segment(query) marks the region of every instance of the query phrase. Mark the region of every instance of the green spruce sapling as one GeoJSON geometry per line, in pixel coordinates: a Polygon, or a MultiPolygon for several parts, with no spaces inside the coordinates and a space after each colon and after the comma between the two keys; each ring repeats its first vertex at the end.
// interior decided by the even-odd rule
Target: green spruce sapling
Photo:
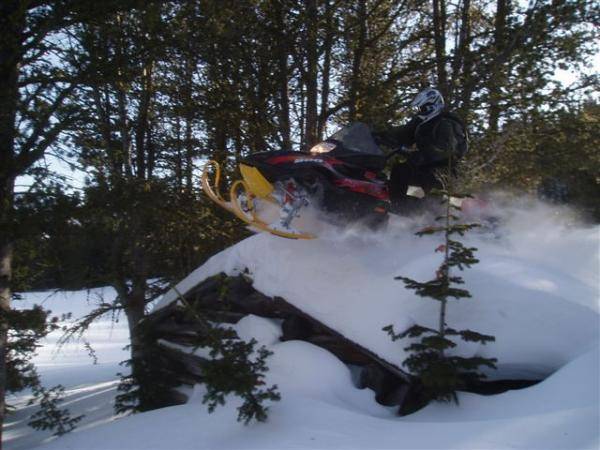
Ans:
{"type": "MultiPolygon", "coordinates": [[[[202,402],[208,406],[208,411],[212,413],[218,405],[225,405],[227,395],[232,394],[242,399],[243,403],[238,409],[238,420],[247,424],[254,420],[262,422],[267,419],[268,408],[264,402],[281,400],[276,384],[267,388],[264,379],[267,368],[266,361],[271,354],[264,346],[257,348],[257,341],[253,339],[249,341],[242,340],[233,329],[221,326],[208,320],[197,306],[190,303],[179,293],[179,301],[183,308],[184,320],[193,322],[199,331],[190,343],[193,347],[207,349],[210,356],[201,364],[201,378],[207,389],[202,402]]],[[[168,392],[179,385],[176,371],[177,361],[166,361],[163,353],[156,348],[152,325],[148,326],[146,321],[141,321],[138,326],[145,343],[142,364],[137,364],[144,369],[137,376],[129,375],[121,377],[116,405],[117,412],[140,411],[163,406],[169,401],[168,392]]],[[[227,287],[225,284],[221,287],[220,298],[224,298],[227,287]]]]}
{"type": "Polygon", "coordinates": [[[37,430],[54,430],[53,436],[61,436],[73,430],[78,422],[85,416],[83,415],[72,417],[68,409],[61,409],[60,404],[64,399],[65,393],[65,389],[62,385],[58,385],[50,389],[46,389],[39,385],[35,385],[33,391],[35,398],[28,403],[31,405],[39,401],[40,410],[33,414],[30,418],[28,425],[37,430]]]}
{"type": "Polygon", "coordinates": [[[198,323],[204,330],[195,343],[196,348],[209,348],[210,359],[203,364],[202,371],[202,377],[207,389],[202,402],[207,404],[209,412],[213,412],[218,405],[225,405],[226,395],[233,394],[243,399],[243,403],[238,409],[238,420],[247,424],[254,420],[262,422],[267,419],[268,407],[263,404],[267,401],[278,401],[281,397],[276,384],[266,388],[264,379],[267,369],[266,360],[272,353],[263,346],[255,350],[257,342],[254,338],[249,341],[242,340],[233,329],[216,325],[205,319],[200,311],[179,295],[181,301],[189,318],[198,323]]]}
{"type": "MultiPolygon", "coordinates": [[[[49,333],[59,328],[59,317],[50,317],[50,312],[37,305],[30,309],[19,310],[13,309],[9,310],[6,318],[9,326],[9,332],[7,360],[7,390],[12,393],[28,388],[32,389],[33,396],[28,405],[39,404],[40,409],[31,416],[28,425],[35,429],[44,430],[54,430],[53,434],[58,436],[72,431],[76,425],[84,416],[72,417],[68,409],[61,409],[59,405],[64,399],[65,389],[60,385],[47,389],[43,387],[38,373],[31,360],[40,345],[39,341],[49,333]]],[[[70,317],[67,315],[62,317],[63,321],[70,317]]]]}
{"type": "MultiPolygon", "coordinates": [[[[463,357],[448,353],[458,345],[452,338],[484,344],[496,340],[493,336],[483,334],[470,330],[458,330],[448,327],[445,319],[448,299],[462,299],[471,297],[470,291],[460,287],[464,282],[463,278],[455,274],[457,269],[461,271],[479,262],[474,255],[476,248],[467,247],[453,237],[457,235],[461,236],[479,225],[459,223],[459,218],[456,214],[461,208],[452,203],[452,198],[463,199],[471,195],[456,192],[453,188],[453,176],[445,175],[443,182],[444,189],[432,191],[432,194],[442,197],[441,203],[444,207],[444,214],[435,219],[442,224],[423,229],[416,234],[420,236],[441,233],[444,238],[443,243],[435,251],[443,253],[443,261],[437,270],[433,279],[422,282],[399,275],[396,279],[403,281],[407,289],[413,290],[418,296],[438,301],[440,305],[437,329],[426,327],[416,324],[398,335],[391,324],[383,328],[394,341],[411,337],[412,341],[405,349],[410,354],[403,363],[419,380],[422,386],[425,401],[434,400],[447,402],[453,400],[458,403],[457,391],[486,377],[479,369],[483,366],[495,369],[496,358],[470,357],[463,357]]],[[[448,174],[452,173],[451,157],[448,164],[448,174]]]]}

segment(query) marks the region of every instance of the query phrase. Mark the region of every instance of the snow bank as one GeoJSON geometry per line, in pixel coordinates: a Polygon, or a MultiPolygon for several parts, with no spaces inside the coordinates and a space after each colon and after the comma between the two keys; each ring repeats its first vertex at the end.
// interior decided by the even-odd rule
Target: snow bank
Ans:
{"type": "MultiPolygon", "coordinates": [[[[354,388],[349,369],[327,351],[301,341],[279,342],[280,330],[278,322],[248,315],[234,327],[245,340],[253,337],[274,353],[268,360],[267,383],[277,383],[283,399],[271,405],[268,422],[246,426],[236,423],[238,400],[233,398],[210,415],[201,403],[204,388],[197,385],[190,403],[123,418],[104,425],[97,424],[111,420],[108,410],[115,390],[89,377],[87,402],[70,403],[73,414],[90,413],[92,422],[42,447],[46,450],[255,449],[468,449],[599,449],[599,291],[598,248],[600,228],[574,227],[570,216],[536,203],[503,209],[498,215],[502,225],[496,231],[469,236],[469,243],[479,248],[478,257],[483,261],[464,274],[474,299],[450,304],[448,322],[455,327],[467,327],[496,335],[498,342],[485,347],[463,346],[460,351],[498,356],[503,374],[550,376],[533,387],[489,397],[459,393],[460,404],[432,404],[409,417],[396,417],[394,409],[376,404],[372,391],[354,388]]],[[[440,242],[434,237],[417,239],[412,234],[427,218],[393,221],[386,233],[368,234],[350,229],[340,235],[330,231],[317,241],[295,242],[258,234],[213,257],[176,287],[183,293],[210,275],[223,271],[233,275],[247,268],[251,272],[256,288],[268,295],[280,295],[331,326],[399,364],[404,355],[399,344],[392,343],[379,328],[393,322],[399,330],[415,321],[428,325],[437,312],[433,301],[416,298],[392,277],[402,275],[429,280],[441,257],[432,251],[440,242]]],[[[80,351],[80,371],[47,359],[48,365],[74,391],[80,377],[103,376],[80,351]]],[[[17,423],[8,433],[24,434],[7,443],[6,449],[31,448],[49,433],[26,435],[17,423]]],[[[107,336],[101,332],[92,336],[91,344],[106,342],[107,336]]],[[[158,308],[176,299],[173,292],[166,294],[158,308]]],[[[28,410],[16,412],[23,421],[28,410]]],[[[54,310],[53,299],[47,306],[54,310]]]]}
{"type": "MultiPolygon", "coordinates": [[[[497,230],[473,233],[466,238],[466,244],[478,247],[477,256],[482,262],[462,273],[474,299],[451,302],[448,309],[447,324],[458,329],[467,328],[496,336],[496,342],[486,345],[462,343],[456,351],[466,356],[475,354],[499,358],[499,371],[490,373],[492,377],[543,378],[595,345],[599,336],[598,248],[599,228],[574,227],[570,218],[536,202],[525,207],[503,208],[498,219],[502,225],[497,230]]],[[[209,276],[222,272],[232,275],[248,269],[256,289],[269,296],[280,296],[319,320],[399,366],[406,356],[401,344],[392,342],[380,328],[392,323],[398,332],[415,323],[436,327],[438,305],[433,301],[417,297],[393,277],[401,275],[420,280],[431,279],[442,257],[433,250],[442,242],[438,236],[414,237],[414,231],[427,224],[430,217],[407,220],[396,218],[384,232],[372,234],[350,228],[341,234],[336,230],[327,230],[319,240],[295,241],[276,238],[265,234],[255,235],[216,255],[178,284],[176,289],[183,294],[209,276]]],[[[163,307],[178,298],[174,291],[169,291],[156,307],[163,307]]]]}
{"type": "Polygon", "coordinates": [[[237,328],[244,337],[257,337],[274,352],[269,361],[268,383],[278,383],[283,399],[271,405],[269,419],[266,423],[252,424],[246,427],[236,422],[238,401],[231,397],[225,405],[209,415],[201,401],[204,390],[199,385],[192,400],[186,405],[162,409],[121,419],[109,425],[75,432],[44,446],[43,450],[172,449],[364,449],[419,449],[490,448],[533,449],[596,449],[598,444],[598,353],[596,348],[570,363],[543,382],[531,388],[490,397],[460,393],[460,407],[453,404],[433,404],[413,415],[401,418],[394,415],[393,409],[377,405],[370,390],[358,390],[353,386],[348,368],[329,353],[308,343],[296,341],[278,342],[275,334],[263,330],[274,330],[273,322],[257,317],[247,317],[237,328]]]}
{"type": "MultiPolygon", "coordinates": [[[[126,368],[119,365],[120,362],[129,358],[129,353],[124,347],[129,344],[129,333],[126,320],[114,321],[112,317],[106,316],[94,322],[84,336],[84,340],[68,343],[59,348],[58,343],[63,334],[61,330],[54,331],[41,341],[36,355],[33,360],[40,375],[42,384],[48,388],[61,384],[65,387],[65,401],[61,404],[70,410],[73,416],[86,414],[77,427],[80,432],[99,425],[107,423],[115,418],[114,407],[114,399],[117,394],[118,372],[127,372],[126,368]],[[95,350],[96,362],[90,357],[86,342],[95,350]]],[[[33,292],[23,294],[23,300],[15,302],[14,307],[21,309],[29,309],[35,304],[39,304],[52,311],[52,315],[60,317],[64,314],[72,313],[72,318],[60,324],[66,325],[92,311],[101,302],[112,302],[117,295],[112,288],[98,288],[87,291],[55,291],[33,292]]],[[[24,391],[7,397],[7,401],[15,407],[16,411],[6,417],[3,444],[6,450],[28,450],[51,438],[52,431],[36,431],[26,425],[30,416],[39,410],[38,405],[26,406],[31,396],[29,391],[24,391]]]]}

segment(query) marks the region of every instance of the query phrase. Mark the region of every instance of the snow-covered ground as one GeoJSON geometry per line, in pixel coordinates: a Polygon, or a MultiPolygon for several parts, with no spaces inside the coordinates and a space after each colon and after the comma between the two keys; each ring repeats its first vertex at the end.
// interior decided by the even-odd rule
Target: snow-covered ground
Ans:
{"type": "MultiPolygon", "coordinates": [[[[272,351],[267,382],[279,384],[282,400],[271,405],[268,423],[243,426],[235,421],[238,402],[233,398],[211,415],[201,403],[203,388],[198,385],[190,403],[111,421],[117,363],[127,355],[118,349],[127,341],[124,322],[110,328],[100,323],[87,338],[97,350],[100,364],[94,367],[83,348],[53,357],[52,336],[37,358],[46,385],[63,383],[74,400],[69,406],[76,415],[85,412],[90,415],[75,432],[44,445],[44,449],[259,449],[310,448],[335,449],[358,448],[532,448],[597,449],[600,445],[600,404],[598,345],[600,326],[599,227],[574,226],[568,213],[533,203],[502,209],[500,229],[471,235],[467,242],[477,247],[481,262],[463,274],[474,298],[450,304],[448,322],[455,328],[468,328],[495,335],[498,341],[488,346],[461,346],[460,352],[498,357],[501,376],[548,377],[536,386],[489,397],[460,393],[460,404],[433,404],[408,417],[396,417],[393,409],[376,404],[372,391],[355,388],[349,369],[327,351],[300,341],[280,342],[277,323],[250,315],[235,326],[242,337],[254,337],[272,351]]],[[[264,235],[253,236],[214,257],[177,286],[183,292],[201,280],[222,270],[232,274],[248,268],[257,289],[268,295],[280,295],[341,332],[398,364],[403,358],[402,344],[391,342],[380,328],[392,322],[399,331],[415,321],[425,325],[435,320],[436,306],[433,301],[417,298],[392,277],[400,275],[429,280],[441,258],[433,251],[440,242],[436,237],[416,238],[413,234],[419,220],[393,220],[386,232],[370,234],[349,230],[340,235],[331,230],[315,241],[291,241],[264,235]]],[[[19,410],[8,426],[7,449],[31,448],[49,435],[25,429],[23,420],[32,408],[19,410]]],[[[71,308],[58,296],[48,299],[46,304],[57,313],[71,308]]],[[[175,299],[167,294],[158,307],[175,299]]],[[[73,304],[79,294],[72,294],[73,304]]]]}
{"type": "MultiPolygon", "coordinates": [[[[117,373],[127,371],[118,364],[128,358],[128,352],[123,348],[128,344],[129,334],[125,318],[116,322],[109,317],[104,317],[93,324],[83,338],[90,343],[96,354],[97,365],[86,349],[84,341],[68,343],[59,348],[57,344],[64,333],[59,330],[52,332],[42,343],[34,360],[43,384],[48,388],[61,384],[66,388],[64,407],[68,407],[73,416],[85,414],[77,429],[84,432],[91,427],[108,422],[114,418],[113,406],[118,382],[117,373]]],[[[57,316],[72,312],[73,319],[81,317],[92,310],[101,302],[111,302],[115,297],[115,291],[109,288],[103,288],[87,291],[67,291],[26,293],[22,301],[16,302],[15,306],[21,309],[26,309],[36,304],[40,304],[57,316]]],[[[27,406],[27,402],[30,398],[30,392],[23,392],[6,398],[8,402],[17,408],[16,412],[8,416],[5,424],[4,445],[7,450],[30,449],[51,438],[51,431],[36,431],[26,425],[30,416],[38,410],[38,406],[27,406]]]]}
{"type": "MultiPolygon", "coordinates": [[[[478,248],[476,256],[482,261],[462,273],[473,298],[449,303],[447,323],[455,329],[471,329],[496,336],[496,342],[484,346],[478,343],[461,344],[456,351],[465,356],[479,355],[499,358],[499,370],[489,376],[505,378],[544,378],[596,343],[599,337],[598,314],[598,228],[574,228],[567,226],[567,212],[550,209],[532,202],[529,209],[502,209],[500,229],[469,234],[464,243],[478,248]]],[[[399,366],[406,357],[402,344],[392,341],[380,330],[391,323],[399,332],[416,323],[437,328],[439,303],[418,297],[393,278],[400,275],[423,281],[432,279],[443,255],[435,250],[443,242],[440,234],[418,238],[413,233],[429,221],[426,217],[410,220],[394,218],[385,232],[364,234],[364,230],[347,229],[341,236],[338,229],[326,229],[322,239],[307,241],[290,241],[263,234],[252,237],[218,254],[183,280],[158,303],[159,308],[177,299],[178,293],[184,293],[207,277],[222,272],[233,274],[248,270],[257,290],[269,296],[279,296],[351,339],[399,366]]]]}

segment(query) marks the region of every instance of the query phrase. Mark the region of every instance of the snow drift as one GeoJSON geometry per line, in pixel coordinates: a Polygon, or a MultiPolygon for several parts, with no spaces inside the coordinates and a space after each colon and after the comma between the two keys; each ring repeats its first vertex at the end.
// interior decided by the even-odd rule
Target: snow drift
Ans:
{"type": "MultiPolygon", "coordinates": [[[[447,323],[455,329],[471,329],[496,336],[496,342],[489,344],[461,343],[455,351],[465,356],[479,355],[498,358],[498,370],[489,374],[493,378],[543,378],[586,351],[597,342],[599,337],[597,228],[574,228],[567,219],[568,215],[557,216],[557,211],[533,202],[527,213],[522,209],[504,209],[499,230],[474,233],[465,238],[465,243],[478,248],[477,257],[482,261],[462,274],[474,299],[449,302],[447,323]]],[[[256,289],[269,296],[279,296],[318,320],[399,367],[406,356],[402,343],[393,343],[381,329],[391,323],[400,332],[415,323],[436,328],[439,307],[437,302],[418,297],[393,278],[400,275],[420,280],[431,279],[441,260],[441,255],[433,250],[442,242],[439,236],[416,237],[413,232],[425,225],[430,218],[409,219],[396,218],[384,232],[372,233],[351,229],[339,234],[339,230],[328,230],[321,239],[308,241],[278,239],[266,234],[255,235],[216,255],[182,281],[159,302],[157,309],[167,305],[208,277],[223,271],[229,275],[248,271],[256,289]]]]}
{"type": "Polygon", "coordinates": [[[460,407],[453,404],[432,404],[411,416],[397,417],[393,409],[377,405],[370,390],[358,390],[353,385],[349,369],[327,351],[301,341],[278,342],[278,328],[269,320],[249,315],[237,324],[236,329],[242,338],[256,337],[274,353],[269,360],[267,383],[278,383],[283,399],[270,406],[268,422],[246,426],[236,422],[238,399],[228,398],[226,405],[209,415],[201,401],[205,389],[197,385],[191,401],[185,405],[161,409],[121,419],[109,425],[74,432],[44,446],[45,450],[88,450],[255,449],[463,449],[467,448],[488,449],[598,449],[598,348],[593,349],[560,369],[543,382],[530,388],[489,397],[459,393],[460,407]]]}
{"type": "MultiPolygon", "coordinates": [[[[598,449],[600,441],[598,333],[599,329],[599,227],[576,226],[567,212],[532,203],[503,209],[498,230],[469,235],[467,243],[479,248],[480,263],[463,273],[474,299],[449,304],[448,323],[454,327],[467,327],[496,336],[497,342],[484,346],[461,345],[459,352],[498,357],[501,376],[548,377],[542,382],[529,388],[487,397],[459,392],[460,405],[435,403],[407,417],[396,417],[394,409],[376,404],[372,391],[355,388],[349,368],[328,352],[309,343],[296,341],[281,342],[278,322],[249,315],[234,326],[244,340],[253,337],[272,351],[266,383],[277,383],[283,399],[271,405],[267,423],[244,426],[236,422],[238,399],[231,398],[211,415],[201,403],[205,388],[197,385],[189,403],[120,419],[106,425],[82,425],[79,430],[43,446],[45,450],[106,449],[305,449],[424,448],[598,449]]],[[[217,255],[176,286],[183,293],[210,275],[223,271],[233,275],[248,268],[256,289],[270,296],[279,295],[321,321],[399,365],[404,358],[402,343],[391,343],[380,327],[393,322],[398,330],[413,323],[434,324],[438,308],[434,301],[415,297],[393,278],[399,274],[419,279],[430,279],[441,257],[433,251],[440,242],[436,237],[416,238],[412,233],[430,219],[424,217],[411,220],[395,220],[384,233],[368,234],[350,229],[340,235],[335,229],[315,241],[296,242],[265,235],[251,237],[217,255]]],[[[157,309],[177,300],[174,291],[166,294],[157,309]]],[[[74,414],[82,413],[72,404],[74,414]]]]}

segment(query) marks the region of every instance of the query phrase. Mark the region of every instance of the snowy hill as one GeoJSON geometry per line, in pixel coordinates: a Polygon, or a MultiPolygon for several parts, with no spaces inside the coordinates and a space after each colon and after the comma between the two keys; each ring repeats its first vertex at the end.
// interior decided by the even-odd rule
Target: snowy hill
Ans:
{"type": "MultiPolygon", "coordinates": [[[[478,248],[480,263],[463,273],[473,299],[449,304],[448,324],[456,328],[470,328],[496,336],[495,344],[461,346],[458,353],[498,357],[499,377],[546,378],[543,382],[529,388],[488,397],[460,393],[460,406],[434,403],[410,416],[397,417],[394,409],[376,404],[372,391],[356,389],[349,368],[325,350],[301,341],[279,342],[281,331],[278,322],[249,315],[234,326],[241,338],[255,338],[274,352],[268,361],[267,383],[277,383],[283,399],[271,405],[268,423],[244,426],[236,422],[238,401],[233,398],[209,416],[201,402],[204,388],[197,385],[189,403],[120,419],[108,425],[84,427],[43,447],[47,449],[141,449],[426,448],[598,448],[600,440],[598,339],[600,330],[599,285],[599,228],[577,227],[536,203],[525,208],[503,210],[499,230],[472,234],[466,242],[478,248]]],[[[432,301],[416,297],[393,277],[401,275],[423,280],[431,278],[441,257],[433,251],[441,242],[434,236],[419,239],[412,234],[428,219],[394,220],[385,232],[368,234],[349,229],[341,235],[333,229],[315,241],[290,241],[266,235],[255,235],[218,254],[179,283],[176,289],[183,294],[206,278],[222,271],[232,275],[248,269],[255,288],[267,296],[279,296],[341,333],[399,366],[405,356],[401,343],[392,343],[380,328],[393,322],[398,331],[414,323],[435,324],[438,306],[432,301]]],[[[171,291],[156,305],[158,310],[177,299],[171,291]]]]}
{"type": "MultiPolygon", "coordinates": [[[[217,255],[178,284],[174,290],[166,294],[157,307],[163,307],[208,277],[223,272],[231,275],[248,270],[256,289],[266,295],[282,297],[306,313],[400,367],[406,355],[399,344],[391,341],[381,328],[392,323],[396,330],[403,330],[416,323],[436,328],[438,304],[418,297],[393,278],[400,275],[422,280],[431,279],[441,260],[441,255],[433,250],[442,242],[435,236],[416,238],[413,233],[418,223],[397,219],[385,232],[366,235],[356,230],[341,235],[332,234],[322,239],[310,241],[291,241],[262,234],[251,237],[217,255]]],[[[477,257],[482,261],[463,273],[473,299],[450,303],[447,320],[450,326],[457,329],[470,328],[496,336],[496,342],[488,345],[464,344],[456,352],[466,356],[479,355],[499,358],[499,370],[489,375],[504,378],[544,378],[595,344],[599,338],[597,273],[586,271],[597,263],[597,229],[570,231],[553,222],[543,229],[518,230],[520,217],[512,217],[499,237],[485,232],[470,236],[466,243],[478,248],[477,257]]]]}

